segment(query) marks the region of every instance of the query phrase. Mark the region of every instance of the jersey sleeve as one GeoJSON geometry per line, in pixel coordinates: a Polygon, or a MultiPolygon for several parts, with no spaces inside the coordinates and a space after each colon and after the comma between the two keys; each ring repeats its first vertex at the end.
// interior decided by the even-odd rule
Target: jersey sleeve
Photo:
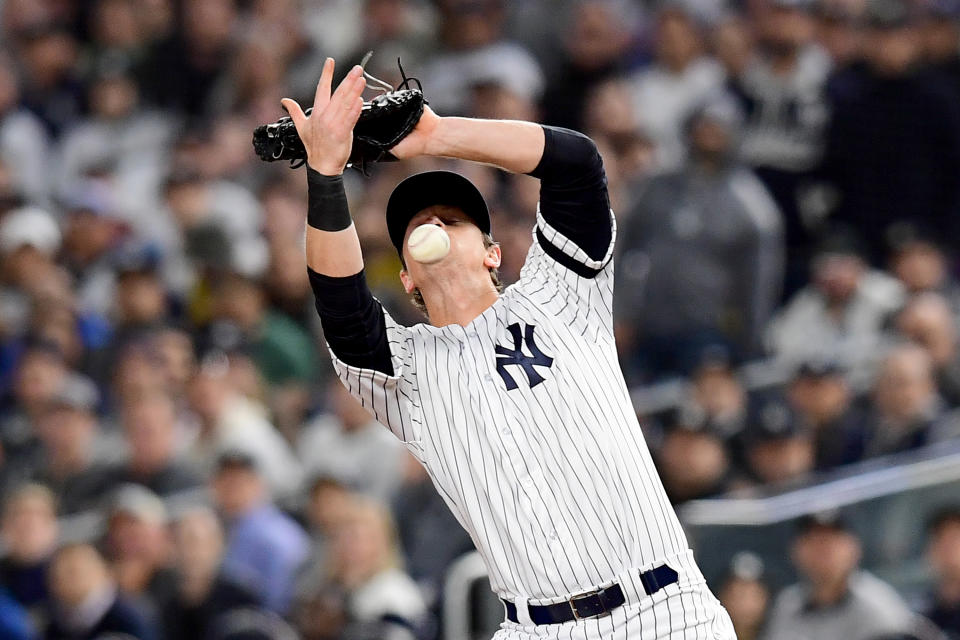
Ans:
{"type": "Polygon", "coordinates": [[[350,365],[340,359],[328,345],[335,371],[346,388],[376,420],[387,428],[417,454],[416,449],[421,437],[419,414],[419,397],[417,391],[413,338],[408,329],[397,323],[381,305],[386,328],[392,371],[388,373],[375,369],[350,365]]]}
{"type": "Polygon", "coordinates": [[[600,337],[613,338],[613,294],[614,266],[613,256],[616,234],[616,222],[613,212],[609,211],[611,238],[605,254],[598,259],[592,258],[575,242],[550,225],[539,210],[533,240],[516,287],[525,295],[567,321],[585,336],[592,328],[600,337]]]}

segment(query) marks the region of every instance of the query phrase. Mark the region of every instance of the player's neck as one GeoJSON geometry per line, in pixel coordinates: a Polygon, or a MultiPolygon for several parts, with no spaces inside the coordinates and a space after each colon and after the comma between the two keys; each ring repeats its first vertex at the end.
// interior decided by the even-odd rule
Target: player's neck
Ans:
{"type": "Polygon", "coordinates": [[[420,289],[428,312],[430,324],[439,327],[455,324],[466,326],[495,302],[499,295],[488,276],[484,278],[468,277],[461,272],[455,272],[446,277],[436,278],[420,289]]]}

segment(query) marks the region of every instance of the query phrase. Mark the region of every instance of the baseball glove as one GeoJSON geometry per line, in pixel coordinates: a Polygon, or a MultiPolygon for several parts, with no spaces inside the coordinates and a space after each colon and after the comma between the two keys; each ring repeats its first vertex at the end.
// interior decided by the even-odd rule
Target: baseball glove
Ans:
{"type": "MultiPolygon", "coordinates": [[[[398,58],[402,81],[396,88],[364,72],[365,77],[380,86],[374,88],[384,92],[369,101],[365,101],[353,133],[353,146],[347,166],[355,168],[366,174],[369,163],[397,160],[389,151],[415,128],[427,103],[419,79],[406,77],[398,58]],[[410,88],[410,82],[416,82],[417,89],[410,88]]],[[[255,152],[263,161],[289,160],[291,168],[298,168],[306,162],[306,151],[290,116],[284,116],[274,123],[257,126],[253,134],[253,144],[255,152]]],[[[309,116],[313,108],[308,108],[303,112],[309,116]]]]}

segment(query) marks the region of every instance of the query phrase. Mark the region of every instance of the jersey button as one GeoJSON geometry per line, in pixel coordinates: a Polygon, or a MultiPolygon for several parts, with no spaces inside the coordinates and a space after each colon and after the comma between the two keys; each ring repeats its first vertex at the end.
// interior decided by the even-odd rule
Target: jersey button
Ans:
{"type": "Polygon", "coordinates": [[[484,380],[487,382],[492,382],[493,379],[491,375],[489,373],[484,375],[484,380]]]}

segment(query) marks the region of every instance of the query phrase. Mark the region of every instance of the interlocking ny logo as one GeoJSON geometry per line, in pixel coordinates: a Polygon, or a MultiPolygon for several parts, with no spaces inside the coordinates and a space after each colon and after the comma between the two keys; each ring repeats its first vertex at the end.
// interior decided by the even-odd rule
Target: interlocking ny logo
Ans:
{"type": "Polygon", "coordinates": [[[512,390],[518,387],[517,383],[506,369],[507,365],[520,365],[527,377],[531,389],[545,380],[533,367],[535,366],[551,367],[554,359],[546,355],[538,348],[534,340],[534,333],[535,325],[526,324],[522,337],[520,323],[513,323],[507,327],[513,338],[513,350],[497,345],[495,351],[497,355],[496,366],[498,372],[504,380],[507,390],[512,390]],[[533,356],[527,356],[522,349],[522,343],[526,345],[527,349],[533,356]]]}

